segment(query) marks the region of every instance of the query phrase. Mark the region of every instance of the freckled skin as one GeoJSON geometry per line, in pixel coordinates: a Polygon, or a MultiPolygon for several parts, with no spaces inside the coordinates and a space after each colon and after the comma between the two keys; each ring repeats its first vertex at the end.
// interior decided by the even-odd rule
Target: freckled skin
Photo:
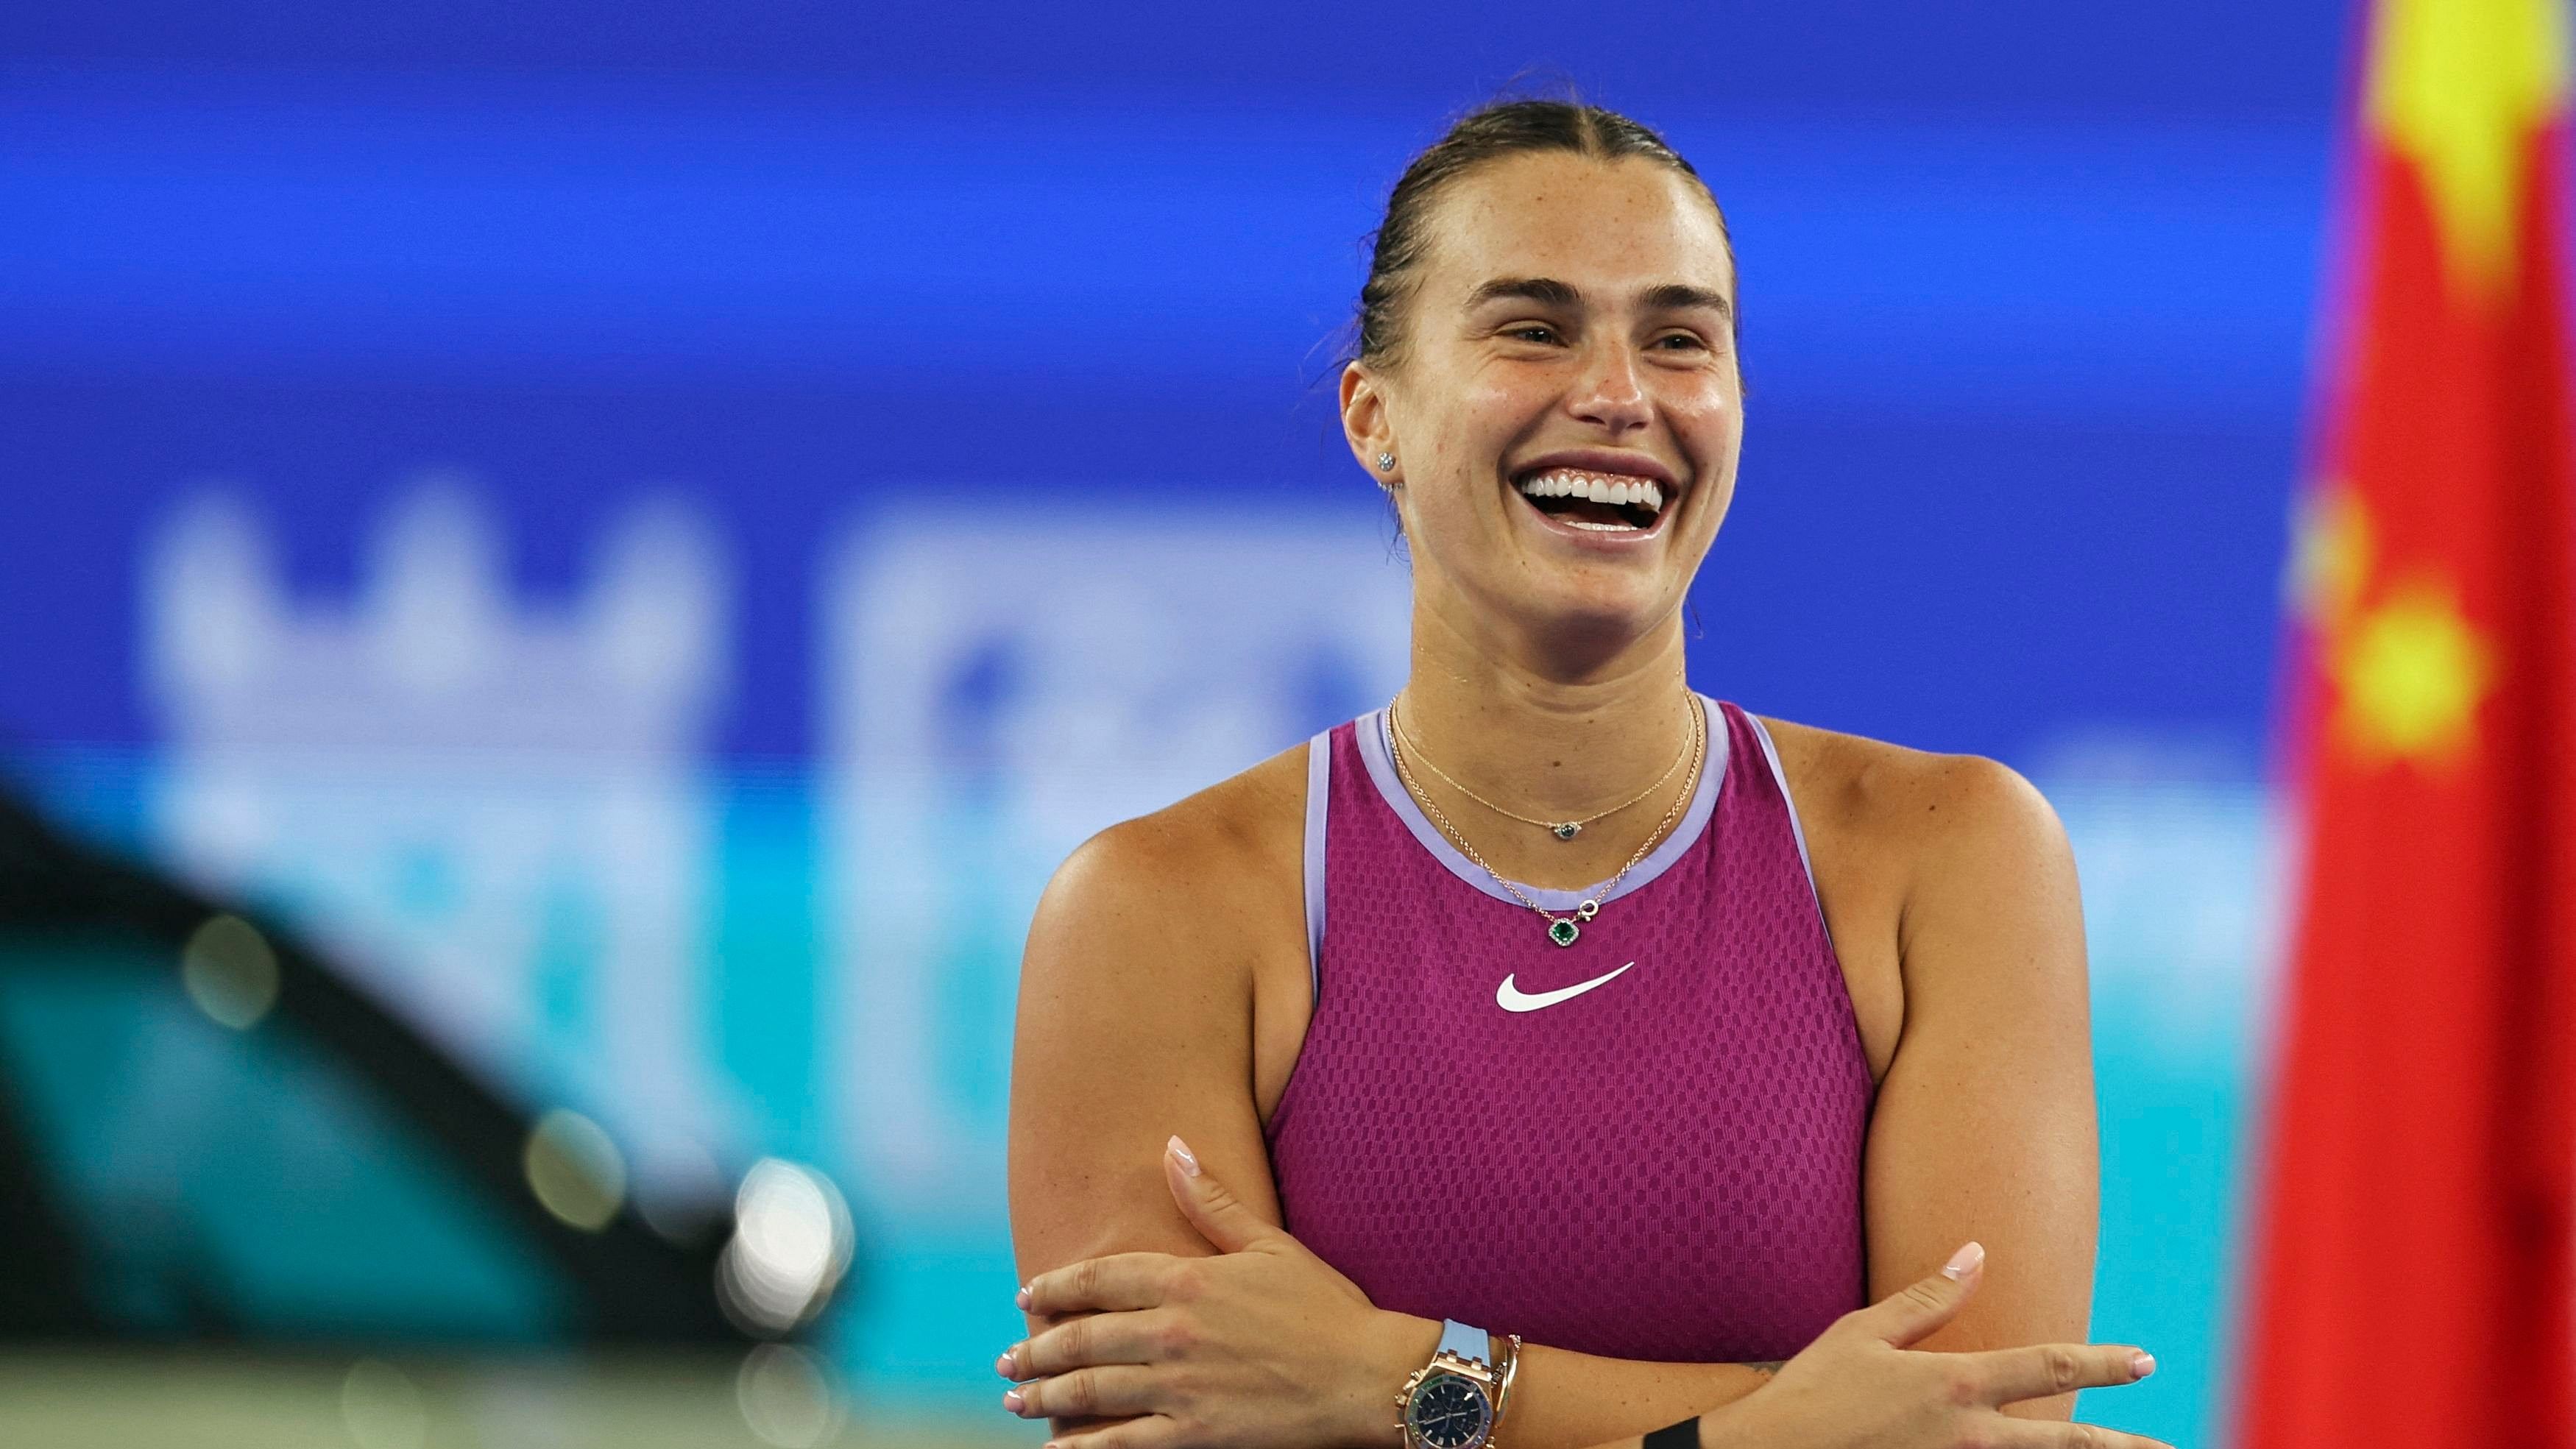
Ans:
{"type": "MultiPolygon", "coordinates": [[[[1537,636],[1514,641],[1596,675],[1640,668],[1680,648],[1679,607],[1732,499],[1743,427],[1741,380],[1729,320],[1711,311],[1639,305],[1648,289],[1677,282],[1733,298],[1734,278],[1718,216],[1688,179],[1643,158],[1604,163],[1569,154],[1539,153],[1493,163],[1452,184],[1431,217],[1431,260],[1418,270],[1406,309],[1400,365],[1345,378],[1344,398],[1357,452],[1389,451],[1401,460],[1399,504],[1416,571],[1417,609],[1470,638],[1501,628],[1537,636]],[[1541,525],[1504,476],[1514,460],[1586,445],[1643,453],[1670,467],[1683,486],[1657,541],[1614,558],[1570,548],[1541,525]],[[1506,298],[1471,306],[1472,293],[1493,278],[1542,277],[1571,283],[1584,299],[1577,308],[1506,298]]],[[[1659,712],[1652,722],[1664,742],[1681,742],[1672,720],[1659,712]]]]}

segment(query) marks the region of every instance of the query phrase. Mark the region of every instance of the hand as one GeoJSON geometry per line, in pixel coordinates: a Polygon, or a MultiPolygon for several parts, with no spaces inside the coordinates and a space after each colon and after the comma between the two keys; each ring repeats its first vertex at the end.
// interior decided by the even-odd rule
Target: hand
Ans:
{"type": "Polygon", "coordinates": [[[1438,1325],[1375,1309],[1358,1287],[1283,1231],[1261,1220],[1200,1167],[1177,1136],[1164,1153],[1167,1183],[1183,1214],[1221,1256],[1193,1258],[1135,1252],[1086,1260],[1033,1278],[1019,1304],[1032,1315],[1089,1314],[1058,1324],[1007,1350],[995,1367],[1006,1377],[1025,1381],[1004,1395],[1004,1407],[1024,1417],[1113,1418],[1121,1421],[1071,1430],[1052,1442],[1064,1449],[1254,1449],[1398,1443],[1393,1398],[1411,1370],[1430,1360],[1438,1325]]]}
{"type": "Polygon", "coordinates": [[[2056,1344],[1970,1354],[1907,1351],[1956,1316],[1981,1279],[1984,1251],[1973,1242],[1960,1250],[1947,1267],[1874,1305],[1843,1316],[1759,1390],[1699,1421],[1702,1449],[2094,1449],[2170,1449],[2157,1441],[2091,1425],[2011,1418],[1998,1411],[2005,1404],[2137,1381],[2153,1371],[2153,1358],[2134,1347],[2056,1344]]]}

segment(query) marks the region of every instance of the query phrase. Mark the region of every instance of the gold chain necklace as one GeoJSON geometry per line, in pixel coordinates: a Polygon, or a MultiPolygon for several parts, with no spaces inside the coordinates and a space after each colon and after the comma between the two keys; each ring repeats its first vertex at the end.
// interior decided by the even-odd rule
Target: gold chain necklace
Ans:
{"type": "Polygon", "coordinates": [[[1636,795],[1619,804],[1576,820],[1552,821],[1525,816],[1484,798],[1437,766],[1396,718],[1391,704],[1389,714],[1391,727],[1418,762],[1447,784],[1470,800],[1492,812],[1546,830],[1558,840],[1569,842],[1575,839],[1584,827],[1636,805],[1663,787],[1690,756],[1694,745],[1689,740],[1663,773],[1636,795]]]}
{"type": "Polygon", "coordinates": [[[1611,895],[1621,880],[1666,836],[1695,792],[1705,757],[1706,712],[1693,705],[1693,741],[1690,753],[1690,770],[1682,789],[1657,826],[1612,878],[1565,916],[1550,912],[1487,862],[1413,778],[1404,753],[1394,746],[1405,735],[1397,718],[1397,704],[1392,699],[1387,710],[1390,729],[1390,753],[1402,783],[1447,838],[1516,900],[1548,921],[1548,938],[1559,947],[1571,947],[1579,938],[1582,925],[1598,915],[1602,898],[1611,895]]]}

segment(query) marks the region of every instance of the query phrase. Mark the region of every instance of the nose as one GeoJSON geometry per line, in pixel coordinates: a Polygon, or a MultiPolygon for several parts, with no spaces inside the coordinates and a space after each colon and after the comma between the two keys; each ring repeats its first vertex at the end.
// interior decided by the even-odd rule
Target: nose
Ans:
{"type": "Polygon", "coordinates": [[[1616,434],[1643,428],[1650,420],[1650,406],[1635,353],[1623,340],[1598,343],[1591,349],[1584,369],[1568,399],[1569,409],[1576,418],[1616,434]]]}

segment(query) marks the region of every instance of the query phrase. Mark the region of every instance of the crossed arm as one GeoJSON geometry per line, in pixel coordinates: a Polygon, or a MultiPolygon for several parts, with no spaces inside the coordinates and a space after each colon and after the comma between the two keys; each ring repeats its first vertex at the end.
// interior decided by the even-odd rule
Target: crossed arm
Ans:
{"type": "MultiPolygon", "coordinates": [[[[2081,934],[2071,859],[2046,804],[2008,772],[1973,761],[1924,787],[1922,864],[1885,917],[1886,950],[1902,972],[1901,1029],[1884,1065],[1863,1171],[1872,1299],[1930,1276],[1962,1241],[1983,1241],[2000,1268],[1920,1346],[1950,1352],[2080,1340],[2086,1325],[2095,1223],[2095,1154],[2081,934]]],[[[1032,930],[1023,972],[1011,1126],[1011,1206],[1022,1277],[1129,1252],[1202,1257],[1224,1246],[1179,1206],[1164,1143],[1178,1135],[1251,1225],[1276,1231],[1281,1218],[1262,1138],[1256,1037],[1297,1005],[1277,993],[1305,986],[1302,955],[1285,971],[1267,952],[1303,946],[1295,895],[1262,884],[1293,876],[1293,848],[1251,833],[1162,819],[1125,825],[1085,846],[1051,885],[1032,930]]],[[[1611,1360],[1541,1345],[1526,1347],[1511,1420],[1514,1449],[1581,1449],[1730,1404],[1765,1384],[1766,1367],[1611,1360]]],[[[1365,1385],[1391,1444],[1393,1388],[1429,1358],[1439,1325],[1374,1309],[1344,1280],[1345,1300],[1283,1275],[1266,1343],[1275,1371],[1310,1385],[1365,1385]]],[[[1315,1431],[1347,1436],[1361,1410],[1322,1395],[1315,1431]]],[[[2014,1406],[2021,1416],[2064,1419],[2073,1404],[2069,1393],[2014,1406]]],[[[1835,922],[1846,956],[1872,948],[1847,921],[1835,922]]],[[[1029,1316],[1033,1335],[1059,1321],[1041,1305],[1029,1316]]]]}

